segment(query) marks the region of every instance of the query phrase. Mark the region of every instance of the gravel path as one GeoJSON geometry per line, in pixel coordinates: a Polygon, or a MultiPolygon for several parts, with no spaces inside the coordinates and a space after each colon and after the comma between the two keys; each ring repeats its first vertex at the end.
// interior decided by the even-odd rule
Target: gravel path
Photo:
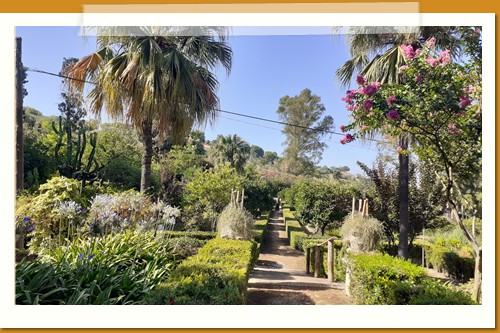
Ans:
{"type": "Polygon", "coordinates": [[[303,253],[291,248],[285,231],[285,227],[281,212],[273,211],[268,223],[268,227],[256,266],[250,274],[248,290],[248,305],[291,305],[352,304],[343,291],[344,283],[331,283],[323,278],[315,278],[305,274],[305,258],[303,253]]]}

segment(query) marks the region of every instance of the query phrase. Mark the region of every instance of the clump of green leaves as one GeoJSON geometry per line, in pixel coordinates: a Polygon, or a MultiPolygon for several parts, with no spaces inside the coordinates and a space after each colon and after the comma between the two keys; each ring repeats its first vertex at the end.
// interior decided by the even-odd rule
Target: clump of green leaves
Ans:
{"type": "Polygon", "coordinates": [[[97,238],[85,239],[77,239],[68,245],[49,250],[42,251],[38,260],[32,262],[23,260],[16,267],[16,304],[140,304],[144,296],[154,287],[167,277],[172,269],[176,264],[171,243],[165,239],[152,237],[151,234],[126,233],[97,238]]]}

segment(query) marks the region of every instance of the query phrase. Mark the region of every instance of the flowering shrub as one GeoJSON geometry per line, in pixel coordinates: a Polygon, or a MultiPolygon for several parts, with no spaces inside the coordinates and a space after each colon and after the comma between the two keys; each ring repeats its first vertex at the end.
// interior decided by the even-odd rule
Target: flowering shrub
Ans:
{"type": "MultiPolygon", "coordinates": [[[[341,126],[342,132],[355,131],[351,134],[347,133],[339,142],[346,144],[365,134],[368,130],[378,130],[389,136],[397,136],[403,132],[408,132],[418,137],[420,145],[416,149],[425,145],[433,138],[428,138],[430,133],[438,133],[447,140],[464,140],[471,139],[476,140],[480,134],[478,126],[471,126],[471,121],[477,122],[480,117],[477,103],[471,102],[479,99],[478,89],[473,87],[476,82],[467,69],[452,62],[449,49],[437,54],[435,50],[435,39],[431,38],[423,48],[415,51],[411,45],[402,45],[401,49],[408,63],[399,69],[400,81],[404,84],[389,84],[381,85],[375,82],[370,84],[360,75],[357,80],[359,88],[355,90],[349,90],[343,99],[346,103],[347,110],[351,111],[351,124],[341,126]]],[[[398,147],[397,151],[401,153],[407,153],[407,147],[398,147]]]]}
{"type": "Polygon", "coordinates": [[[87,226],[90,232],[96,234],[107,234],[113,232],[139,228],[146,230],[172,230],[175,223],[175,218],[180,216],[180,210],[165,204],[160,201],[153,205],[148,197],[134,190],[130,190],[112,195],[97,195],[92,202],[87,220],[87,226]]]}

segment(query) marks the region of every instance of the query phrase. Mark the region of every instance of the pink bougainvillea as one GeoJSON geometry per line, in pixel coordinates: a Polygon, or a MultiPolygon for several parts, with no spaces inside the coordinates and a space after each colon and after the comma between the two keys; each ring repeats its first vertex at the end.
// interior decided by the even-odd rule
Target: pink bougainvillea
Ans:
{"type": "Polygon", "coordinates": [[[399,118],[399,115],[397,111],[395,110],[390,110],[386,115],[386,117],[390,119],[395,120],[399,118]]]}

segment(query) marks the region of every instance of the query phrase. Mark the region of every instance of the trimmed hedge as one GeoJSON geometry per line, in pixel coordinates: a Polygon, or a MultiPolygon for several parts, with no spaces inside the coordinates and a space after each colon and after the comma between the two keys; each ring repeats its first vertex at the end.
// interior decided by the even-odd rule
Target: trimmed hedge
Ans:
{"type": "Polygon", "coordinates": [[[264,235],[267,230],[268,223],[269,219],[269,215],[268,213],[266,214],[262,214],[260,219],[256,221],[255,222],[255,228],[254,232],[255,236],[254,240],[260,244],[262,244],[264,240],[264,235]]]}
{"type": "Polygon", "coordinates": [[[296,219],[293,213],[287,208],[286,207],[283,211],[284,220],[285,224],[285,228],[287,235],[287,236],[290,240],[291,238],[292,233],[297,232],[302,232],[303,234],[303,230],[301,225],[296,219]]]}
{"type": "Polygon", "coordinates": [[[407,261],[387,255],[372,254],[349,255],[349,268],[351,272],[349,291],[353,299],[356,304],[378,304],[393,305],[416,304],[475,304],[469,297],[460,292],[449,289],[440,283],[426,277],[426,270],[407,261]]]}
{"type": "Polygon", "coordinates": [[[201,240],[208,240],[213,239],[217,236],[217,232],[205,231],[162,231],[161,234],[162,235],[166,237],[174,238],[185,237],[193,238],[201,240]]]}
{"type": "Polygon", "coordinates": [[[148,304],[182,304],[186,305],[203,304],[220,305],[218,304],[234,305],[245,304],[249,272],[253,267],[258,257],[258,249],[256,241],[231,240],[218,238],[209,241],[199,250],[197,255],[189,258],[182,262],[166,281],[160,284],[150,295],[147,301],[148,304]]]}

